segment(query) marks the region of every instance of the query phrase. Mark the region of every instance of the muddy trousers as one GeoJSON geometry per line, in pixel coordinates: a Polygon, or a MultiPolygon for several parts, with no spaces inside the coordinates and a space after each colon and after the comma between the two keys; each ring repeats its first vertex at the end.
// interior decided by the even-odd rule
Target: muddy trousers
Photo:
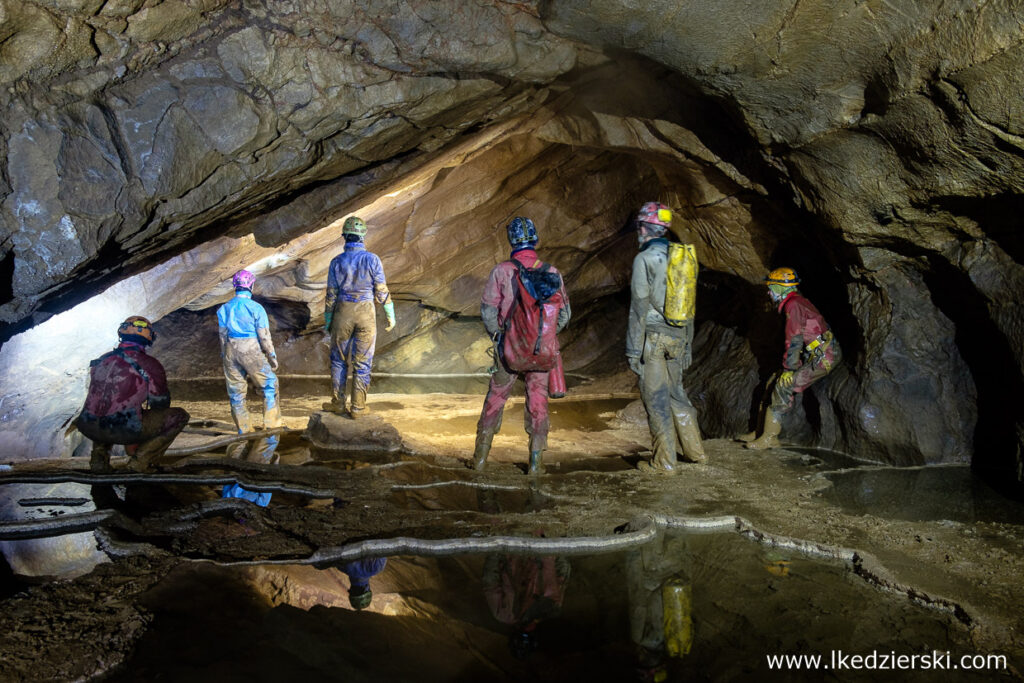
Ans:
{"type": "Polygon", "coordinates": [[[350,368],[352,373],[351,411],[365,410],[367,392],[370,382],[375,347],[376,325],[374,300],[356,302],[338,301],[335,307],[331,327],[331,345],[330,356],[332,383],[332,399],[344,406],[347,378],[350,368]]]}
{"type": "Polygon", "coordinates": [[[794,407],[796,396],[831,373],[842,361],[842,355],[838,342],[833,341],[827,350],[829,365],[828,370],[821,362],[805,362],[794,372],[792,386],[782,387],[777,380],[780,373],[776,374],[766,389],[766,393],[770,393],[771,400],[770,408],[775,415],[779,417],[788,412],[794,407]]]}
{"type": "Polygon", "coordinates": [[[93,450],[92,461],[99,467],[108,467],[110,458],[109,447],[114,444],[124,444],[129,455],[133,457],[135,469],[144,470],[167,450],[178,434],[188,423],[190,416],[183,408],[170,407],[162,409],[143,410],[140,424],[136,430],[126,426],[112,426],[102,419],[80,418],[77,423],[80,432],[93,441],[93,450]]]}
{"type": "Polygon", "coordinates": [[[641,396],[648,415],[648,422],[652,438],[653,466],[668,470],[675,469],[677,452],[682,453],[686,459],[692,462],[701,462],[704,457],[696,411],[689,399],[681,382],[688,343],[683,337],[653,331],[647,335],[643,353],[643,371],[640,382],[641,396]]]}
{"type": "Polygon", "coordinates": [[[548,411],[548,392],[549,372],[533,372],[515,373],[508,370],[500,361],[497,370],[492,374],[477,428],[477,439],[488,438],[500,430],[504,406],[511,394],[514,383],[519,375],[523,376],[526,387],[525,418],[525,428],[530,437],[529,449],[530,453],[542,451],[546,448],[550,423],[548,411]]]}
{"type": "Polygon", "coordinates": [[[281,420],[278,399],[278,380],[256,338],[229,338],[224,350],[223,366],[232,415],[239,434],[253,431],[250,417],[246,405],[246,396],[250,379],[263,395],[264,405],[264,427],[268,429],[281,426],[281,420]]]}

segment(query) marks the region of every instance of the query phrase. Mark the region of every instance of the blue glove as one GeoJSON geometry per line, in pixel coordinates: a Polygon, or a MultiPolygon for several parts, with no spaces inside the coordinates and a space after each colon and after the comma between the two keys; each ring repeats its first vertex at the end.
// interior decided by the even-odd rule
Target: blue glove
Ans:
{"type": "Polygon", "coordinates": [[[390,301],[382,305],[387,319],[387,324],[384,331],[391,331],[395,326],[396,322],[394,306],[394,302],[390,301]]]}
{"type": "Polygon", "coordinates": [[[333,317],[333,311],[326,311],[324,316],[325,320],[324,328],[326,331],[330,331],[332,321],[333,317]]]}

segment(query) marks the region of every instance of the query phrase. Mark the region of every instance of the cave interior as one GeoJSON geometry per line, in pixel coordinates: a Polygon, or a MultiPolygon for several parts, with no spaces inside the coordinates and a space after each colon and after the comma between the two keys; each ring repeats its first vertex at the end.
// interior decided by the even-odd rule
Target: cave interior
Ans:
{"type": "MultiPolygon", "coordinates": [[[[771,679],[770,654],[944,654],[961,665],[950,680],[980,680],[972,668],[1019,679],[1024,662],[1024,591],[1024,248],[1018,224],[1024,200],[1024,110],[1012,95],[1024,84],[1024,21],[1012,4],[841,1],[826,7],[626,0],[346,2],[226,0],[0,1],[0,104],[0,382],[0,589],[4,680],[567,680],[771,679]],[[573,319],[559,337],[569,393],[552,401],[546,475],[527,476],[520,381],[484,472],[468,468],[492,358],[479,303],[490,269],[510,256],[504,225],[517,215],[536,222],[539,256],[562,271],[573,319]],[[653,200],[672,207],[672,238],[695,246],[700,264],[694,342],[683,384],[696,409],[709,461],[663,479],[636,471],[652,449],[645,410],[624,353],[638,207],[653,200]],[[159,336],[150,351],[166,368],[173,401],[192,416],[155,473],[135,473],[117,449],[113,474],[89,471],[90,442],[72,426],[86,394],[89,362],[117,344],[117,324],[130,314],[150,317],[159,336]],[[323,412],[331,390],[324,313],[328,263],[345,248],[340,225],[353,215],[368,223],[367,248],[381,257],[398,322],[387,331],[379,309],[368,419],[357,421],[323,412]],[[257,275],[252,297],[266,309],[278,356],[283,435],[239,457],[224,382],[216,310],[233,296],[231,274],[243,268],[257,275]],[[843,362],[783,417],[782,448],[751,452],[733,439],[756,425],[763,387],[780,367],[784,320],[766,296],[765,274],[787,265],[843,344],[843,362]],[[368,609],[353,609],[351,564],[381,557],[368,609]],[[272,495],[268,506],[220,496],[230,484],[272,495]],[[669,612],[678,617],[686,652],[665,653],[669,612]]],[[[263,411],[255,385],[247,396],[253,416],[263,411]]]]}

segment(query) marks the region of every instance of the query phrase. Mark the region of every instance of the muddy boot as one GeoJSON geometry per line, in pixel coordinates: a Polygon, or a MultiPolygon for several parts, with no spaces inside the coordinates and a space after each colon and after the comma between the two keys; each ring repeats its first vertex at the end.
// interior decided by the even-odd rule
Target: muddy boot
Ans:
{"type": "Polygon", "coordinates": [[[283,426],[283,422],[281,416],[279,404],[276,403],[269,407],[265,407],[264,414],[264,429],[271,429],[283,426]]]}
{"type": "Polygon", "coordinates": [[[231,459],[245,459],[246,454],[249,443],[249,441],[237,441],[227,445],[226,450],[226,458],[231,459]]]}
{"type": "Polygon", "coordinates": [[[491,446],[493,438],[493,432],[478,432],[476,439],[476,444],[474,453],[473,468],[478,471],[484,470],[491,446]]]}
{"type": "Polygon", "coordinates": [[[773,411],[768,410],[765,416],[763,433],[754,441],[745,444],[744,448],[757,450],[779,448],[781,444],[778,439],[781,429],[781,424],[778,418],[773,411]]]}
{"type": "Polygon", "coordinates": [[[537,475],[544,474],[546,471],[542,463],[542,455],[543,451],[538,450],[530,452],[528,475],[537,475]]]}
{"type": "Polygon", "coordinates": [[[90,459],[90,470],[94,472],[109,472],[113,470],[110,463],[110,445],[101,443],[94,442],[91,452],[90,459]]]}
{"type": "Polygon", "coordinates": [[[638,471],[651,475],[672,476],[678,474],[678,468],[674,467],[662,467],[652,462],[642,461],[637,464],[638,471]]]}
{"type": "Polygon", "coordinates": [[[353,377],[353,382],[351,396],[350,414],[353,419],[357,419],[368,414],[369,410],[366,405],[366,398],[367,396],[366,387],[361,385],[353,377]]]}
{"type": "Polygon", "coordinates": [[[337,399],[338,398],[333,398],[331,401],[322,403],[322,410],[338,415],[345,415],[347,412],[344,402],[337,399]]]}
{"type": "Polygon", "coordinates": [[[685,461],[698,464],[706,462],[707,458],[704,451],[699,427],[696,418],[696,412],[692,410],[686,410],[674,416],[677,439],[677,443],[685,461]]]}
{"type": "Polygon", "coordinates": [[[238,405],[231,404],[231,411],[233,420],[239,434],[252,431],[250,415],[244,402],[238,405]]]}
{"type": "Polygon", "coordinates": [[[744,434],[734,437],[736,441],[747,443],[754,441],[757,437],[757,431],[755,430],[744,434]]]}
{"type": "Polygon", "coordinates": [[[164,435],[155,438],[140,444],[134,456],[130,459],[129,467],[135,471],[140,472],[148,472],[153,470],[153,465],[164,453],[168,449],[177,434],[173,434],[168,436],[164,435]]]}

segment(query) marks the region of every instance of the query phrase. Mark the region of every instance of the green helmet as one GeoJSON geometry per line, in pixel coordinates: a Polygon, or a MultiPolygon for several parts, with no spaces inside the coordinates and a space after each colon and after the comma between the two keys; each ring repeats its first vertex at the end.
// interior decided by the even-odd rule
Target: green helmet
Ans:
{"type": "Polygon", "coordinates": [[[365,236],[367,232],[367,227],[363,219],[353,216],[346,219],[343,225],[342,234],[345,235],[355,235],[361,238],[365,236]]]}

